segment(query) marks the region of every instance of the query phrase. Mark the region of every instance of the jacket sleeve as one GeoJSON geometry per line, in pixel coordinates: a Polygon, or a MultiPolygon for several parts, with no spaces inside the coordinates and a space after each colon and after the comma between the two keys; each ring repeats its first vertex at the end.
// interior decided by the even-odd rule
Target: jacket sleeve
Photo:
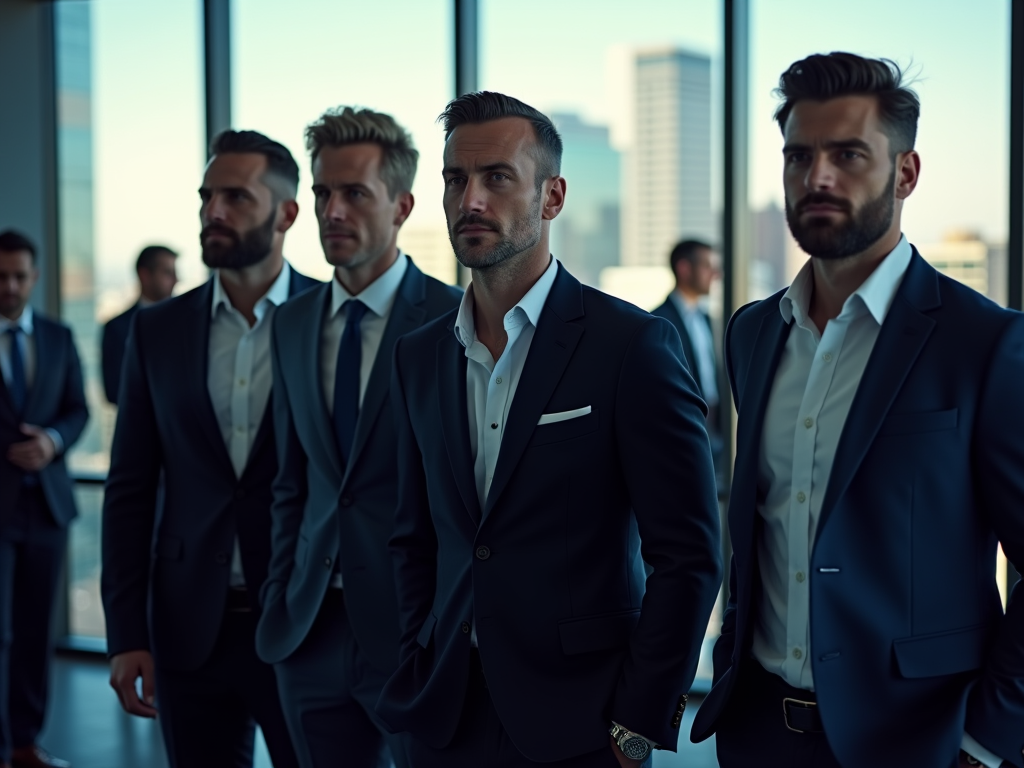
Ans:
{"type": "Polygon", "coordinates": [[[145,326],[136,315],[130,332],[120,390],[121,400],[116,423],[103,507],[101,591],[106,619],[108,655],[113,656],[130,650],[148,650],[150,645],[147,621],[147,604],[153,532],[162,455],[150,384],[143,355],[146,349],[145,326]]]}
{"type": "Polygon", "coordinates": [[[80,437],[89,419],[89,415],[84,388],[82,368],[73,337],[69,329],[65,329],[68,350],[66,370],[60,410],[55,420],[51,423],[40,426],[58,431],[62,442],[62,452],[66,453],[80,437]]]}
{"type": "Polygon", "coordinates": [[[120,362],[123,361],[124,348],[118,349],[118,342],[120,335],[115,330],[115,321],[111,320],[103,327],[101,339],[101,371],[105,396],[108,402],[117,405],[118,388],[120,376],[120,362]]]}
{"type": "Polygon", "coordinates": [[[400,634],[400,663],[412,655],[417,647],[416,637],[430,613],[436,588],[437,554],[438,544],[429,506],[423,459],[412,426],[403,378],[403,339],[399,339],[395,347],[390,396],[396,425],[399,477],[395,526],[389,545],[393,560],[398,601],[400,634]]]}
{"type": "Polygon", "coordinates": [[[667,321],[652,317],[636,331],[622,363],[616,403],[615,430],[620,457],[640,535],[642,557],[652,570],[647,579],[639,622],[632,636],[611,709],[612,720],[666,748],[674,750],[680,726],[674,721],[682,696],[688,692],[695,675],[707,624],[719,591],[722,576],[719,515],[715,477],[705,422],[706,407],[696,393],[696,384],[685,368],[679,336],[667,321]]]}
{"type": "Polygon", "coordinates": [[[298,537],[308,491],[307,482],[307,457],[295,429],[287,383],[280,360],[279,314],[274,315],[271,351],[274,389],[272,401],[276,448],[278,455],[278,471],[273,483],[273,504],[271,510],[271,555],[267,579],[260,591],[260,603],[264,606],[274,593],[284,589],[292,572],[298,537]]]}
{"type": "MultiPolygon", "coordinates": [[[[1024,379],[1024,316],[1015,312],[993,354],[974,434],[974,463],[978,479],[977,486],[982,506],[1008,558],[1019,572],[1024,571],[1024,416],[1024,401],[1021,397],[1021,383],[1024,379]]],[[[970,695],[965,729],[979,743],[1018,768],[1023,766],[1024,724],[1024,590],[1018,585],[1009,598],[1006,614],[1000,622],[986,663],[970,695]]]]}

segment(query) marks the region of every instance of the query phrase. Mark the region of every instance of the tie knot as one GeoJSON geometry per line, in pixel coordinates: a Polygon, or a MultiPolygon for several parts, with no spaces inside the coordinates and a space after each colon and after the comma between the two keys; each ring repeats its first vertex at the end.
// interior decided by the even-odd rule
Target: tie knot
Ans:
{"type": "Polygon", "coordinates": [[[345,306],[346,310],[346,323],[358,326],[361,321],[368,310],[367,306],[361,301],[356,299],[352,299],[347,302],[345,306]]]}
{"type": "Polygon", "coordinates": [[[8,327],[6,331],[12,338],[16,338],[20,334],[24,332],[20,325],[15,324],[8,327]]]}

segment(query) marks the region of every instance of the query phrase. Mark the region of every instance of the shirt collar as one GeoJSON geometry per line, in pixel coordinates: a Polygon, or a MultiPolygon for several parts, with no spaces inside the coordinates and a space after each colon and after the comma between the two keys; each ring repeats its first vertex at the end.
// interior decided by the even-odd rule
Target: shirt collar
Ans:
{"type": "Polygon", "coordinates": [[[31,305],[26,305],[20,316],[17,320],[13,321],[5,317],[0,317],[0,333],[5,333],[9,328],[19,326],[27,337],[33,334],[33,311],[31,305]]]}
{"type": "MultiPolygon", "coordinates": [[[[913,252],[905,236],[901,236],[897,245],[882,261],[872,273],[845,302],[841,315],[853,310],[856,303],[864,306],[879,325],[883,324],[911,260],[913,252]]],[[[802,324],[809,314],[809,306],[813,288],[813,276],[811,260],[807,260],[780,301],[779,306],[783,319],[787,324],[795,318],[798,324],[802,324]]]]}
{"type": "MultiPolygon", "coordinates": [[[[286,302],[289,296],[291,269],[289,264],[286,260],[279,275],[264,296],[257,301],[253,311],[258,323],[265,314],[268,303],[274,306],[278,306],[286,302]]],[[[215,270],[213,281],[214,285],[211,316],[216,317],[219,307],[223,305],[229,310],[235,309],[221,283],[220,276],[220,270],[215,270]]]]}
{"type": "Polygon", "coordinates": [[[334,317],[349,300],[357,299],[379,318],[388,316],[394,304],[399,289],[408,267],[408,257],[399,250],[397,259],[389,268],[359,294],[353,297],[335,276],[331,281],[332,291],[329,317],[334,317]]]}
{"type": "MultiPolygon", "coordinates": [[[[558,262],[554,257],[550,257],[550,263],[543,274],[513,308],[506,313],[504,322],[507,331],[511,324],[515,327],[519,313],[524,314],[527,321],[536,327],[558,272],[558,262]]],[[[459,309],[455,326],[455,335],[460,344],[468,348],[476,339],[474,312],[475,301],[472,282],[464,294],[459,309]]]]}

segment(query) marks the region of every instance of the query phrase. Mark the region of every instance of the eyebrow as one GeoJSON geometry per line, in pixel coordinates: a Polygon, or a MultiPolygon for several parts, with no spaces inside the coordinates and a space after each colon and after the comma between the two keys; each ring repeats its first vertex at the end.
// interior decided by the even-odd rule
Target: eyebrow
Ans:
{"type": "MultiPolygon", "coordinates": [[[[479,167],[479,170],[483,172],[504,171],[508,171],[513,173],[517,173],[517,169],[509,163],[505,162],[498,162],[479,167]]],[[[442,174],[463,174],[467,172],[463,168],[456,166],[445,166],[442,170],[442,174]]]]}
{"type": "MultiPolygon", "coordinates": [[[[822,146],[828,149],[859,149],[869,152],[873,149],[865,140],[855,138],[850,139],[829,141],[823,142],[822,146]]],[[[812,149],[811,145],[794,143],[792,144],[786,144],[783,148],[783,153],[799,151],[808,151],[812,149]]]]}
{"type": "Polygon", "coordinates": [[[215,191],[239,193],[242,193],[249,196],[253,196],[252,192],[247,188],[234,186],[228,187],[214,187],[214,188],[203,186],[198,189],[200,194],[206,193],[209,194],[215,191]]]}

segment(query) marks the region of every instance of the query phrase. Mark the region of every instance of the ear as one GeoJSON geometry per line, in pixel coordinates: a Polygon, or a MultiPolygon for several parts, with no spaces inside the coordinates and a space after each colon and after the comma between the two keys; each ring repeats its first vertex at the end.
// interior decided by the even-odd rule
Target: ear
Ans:
{"type": "Polygon", "coordinates": [[[283,233],[289,230],[295,222],[299,212],[299,208],[298,203],[294,200],[285,200],[279,203],[278,216],[278,221],[275,227],[275,231],[279,233],[283,233]]]}
{"type": "Polygon", "coordinates": [[[545,181],[542,186],[541,193],[543,197],[542,220],[553,220],[560,212],[564,206],[567,186],[566,181],[563,177],[557,176],[545,181]]]}
{"type": "Polygon", "coordinates": [[[414,197],[411,192],[404,192],[397,195],[395,216],[393,222],[394,226],[401,227],[410,215],[414,207],[415,202],[414,197]]]}
{"type": "Polygon", "coordinates": [[[895,180],[896,186],[894,191],[897,199],[903,200],[909,197],[917,186],[921,168],[921,161],[919,155],[914,149],[898,154],[895,159],[896,167],[895,180]]]}

